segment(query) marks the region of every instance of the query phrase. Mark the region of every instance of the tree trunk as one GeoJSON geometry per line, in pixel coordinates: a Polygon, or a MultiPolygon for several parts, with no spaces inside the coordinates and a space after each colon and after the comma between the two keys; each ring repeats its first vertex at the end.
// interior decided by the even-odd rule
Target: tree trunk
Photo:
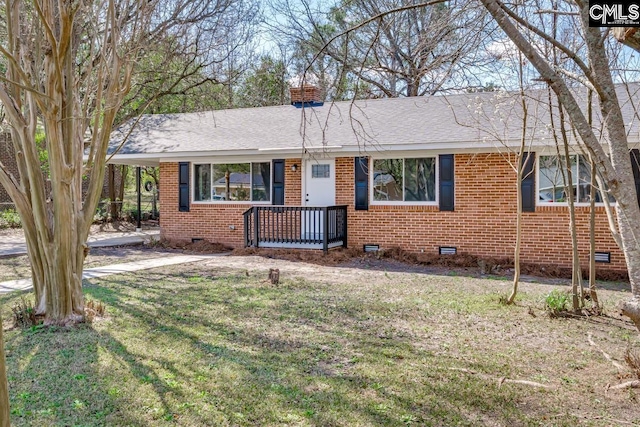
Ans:
{"type": "Polygon", "coordinates": [[[516,239],[514,251],[514,274],[512,291],[507,300],[507,304],[513,304],[517,293],[521,271],[520,260],[520,256],[522,232],[522,187],[521,189],[523,167],[522,163],[524,147],[521,147],[521,151],[517,154],[517,178],[516,182],[517,192],[516,233],[516,239]]]}
{"type": "MultiPolygon", "coordinates": [[[[578,312],[584,303],[584,295],[582,283],[582,276],[578,248],[575,212],[575,197],[579,196],[579,177],[575,176],[575,189],[576,193],[574,196],[574,181],[570,159],[569,146],[566,129],[564,124],[565,120],[562,105],[559,105],[559,111],[560,127],[563,143],[566,173],[566,178],[564,184],[566,194],[567,192],[570,224],[570,231],[572,247],[572,304],[574,312],[578,312]],[[580,289],[580,300],[578,297],[578,286],[580,289]]],[[[576,155],[576,163],[580,162],[576,155]]]]}
{"type": "MultiPolygon", "coordinates": [[[[516,240],[514,250],[514,274],[512,292],[507,300],[507,304],[513,304],[517,293],[521,272],[520,257],[522,234],[522,183],[524,168],[523,160],[525,155],[526,138],[528,115],[528,108],[524,91],[523,68],[522,53],[519,57],[520,100],[523,114],[522,121],[522,130],[519,150],[516,156],[516,195],[517,199],[516,226],[516,240]]],[[[526,160],[528,162],[530,153],[527,153],[526,160]]]]}
{"type": "Polygon", "coordinates": [[[10,427],[10,421],[9,398],[5,356],[3,333],[2,319],[0,315],[0,427],[10,427]]]}
{"type": "Polygon", "coordinates": [[[54,211],[52,218],[38,216],[31,212],[24,212],[17,206],[22,218],[29,218],[33,220],[23,224],[31,266],[36,302],[36,314],[45,315],[45,325],[66,325],[81,322],[84,317],[84,300],[82,292],[82,278],[83,264],[87,251],[86,240],[88,236],[88,229],[81,214],[72,208],[76,205],[71,193],[81,194],[81,185],[67,185],[63,183],[51,182],[54,187],[54,211]],[[48,236],[43,239],[41,235],[48,236]],[[72,192],[71,187],[76,187],[72,192]]]}
{"type": "Polygon", "coordinates": [[[639,244],[634,238],[634,233],[631,228],[640,224],[640,215],[636,215],[635,218],[630,218],[624,217],[624,211],[618,207],[616,210],[621,239],[623,244],[624,253],[628,269],[629,278],[631,283],[632,297],[631,299],[621,304],[621,308],[622,314],[630,318],[634,323],[636,327],[640,330],[640,251],[639,244]],[[634,225],[632,225],[632,221],[635,221],[634,225]]]}
{"type": "MultiPolygon", "coordinates": [[[[596,274],[595,251],[596,246],[595,237],[595,210],[596,188],[596,172],[595,164],[590,157],[591,166],[590,197],[590,245],[589,268],[589,292],[593,308],[596,315],[600,315],[600,307],[596,287],[596,274]]],[[[600,191],[603,198],[608,196],[604,191],[600,191]]]]}
{"type": "Polygon", "coordinates": [[[632,298],[621,305],[622,313],[630,318],[640,331],[640,226],[640,211],[631,166],[625,124],[617,97],[609,64],[610,60],[605,51],[604,38],[599,28],[589,27],[589,2],[578,3],[590,66],[590,74],[586,77],[596,87],[605,127],[609,137],[608,144],[604,144],[596,135],[566,83],[557,71],[536,50],[513,23],[503,8],[504,4],[496,0],[481,0],[481,2],[518,49],[523,53],[540,74],[540,78],[547,82],[568,114],[577,133],[596,163],[598,171],[602,176],[617,201],[616,214],[620,238],[630,280],[632,298]]]}

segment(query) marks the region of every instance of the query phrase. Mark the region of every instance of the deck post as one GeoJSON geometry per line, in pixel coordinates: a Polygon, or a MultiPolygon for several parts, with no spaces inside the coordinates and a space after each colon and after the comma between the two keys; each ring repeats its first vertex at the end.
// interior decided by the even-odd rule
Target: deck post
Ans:
{"type": "Polygon", "coordinates": [[[251,238],[249,234],[250,233],[250,229],[249,227],[250,221],[249,217],[246,211],[243,216],[244,228],[244,245],[245,247],[249,247],[251,238]]]}
{"type": "Polygon", "coordinates": [[[136,170],[136,178],[137,200],[137,219],[136,232],[142,232],[141,221],[142,214],[141,211],[141,167],[137,165],[136,170]]]}
{"type": "Polygon", "coordinates": [[[348,228],[347,219],[347,213],[348,207],[344,206],[341,210],[343,217],[343,228],[342,232],[343,238],[343,247],[346,248],[348,247],[347,240],[347,232],[348,228]]]}
{"type": "Polygon", "coordinates": [[[253,209],[254,219],[254,244],[257,249],[259,246],[259,239],[260,235],[259,230],[260,222],[259,215],[259,211],[257,206],[255,206],[251,209],[253,209]]]}
{"type": "Polygon", "coordinates": [[[328,239],[329,231],[328,227],[329,223],[328,216],[328,209],[326,206],[321,208],[323,213],[322,217],[323,228],[322,226],[323,234],[323,238],[322,242],[323,246],[323,251],[326,255],[328,252],[328,239]]]}

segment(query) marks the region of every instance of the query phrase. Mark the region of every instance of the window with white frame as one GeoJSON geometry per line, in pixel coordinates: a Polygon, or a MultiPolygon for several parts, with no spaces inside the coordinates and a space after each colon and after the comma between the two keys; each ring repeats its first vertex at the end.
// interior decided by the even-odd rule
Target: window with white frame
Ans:
{"type": "MultiPolygon", "coordinates": [[[[542,203],[568,203],[568,197],[567,191],[572,191],[575,203],[589,203],[591,195],[591,166],[586,156],[580,155],[570,155],[568,159],[564,156],[551,155],[547,156],[543,155],[539,157],[538,177],[538,200],[542,203]],[[569,177],[567,167],[571,168],[571,185],[568,185],[569,177]]],[[[596,189],[596,203],[600,203],[603,201],[600,189],[596,189]]],[[[609,201],[614,202],[613,196],[609,195],[609,201]]]]}
{"type": "Polygon", "coordinates": [[[194,201],[198,202],[237,201],[266,202],[270,201],[271,183],[271,166],[270,162],[254,163],[216,164],[194,164],[194,201]]]}
{"type": "Polygon", "coordinates": [[[373,159],[373,200],[378,201],[403,202],[436,202],[436,158],[432,157],[422,158],[373,159]]]}

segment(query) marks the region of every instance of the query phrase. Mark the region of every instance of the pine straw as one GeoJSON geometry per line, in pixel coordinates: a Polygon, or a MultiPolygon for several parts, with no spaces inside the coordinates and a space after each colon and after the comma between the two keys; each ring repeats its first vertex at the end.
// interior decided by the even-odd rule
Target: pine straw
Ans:
{"type": "Polygon", "coordinates": [[[174,249],[181,250],[185,252],[206,253],[222,253],[231,251],[233,248],[218,242],[211,242],[204,240],[193,242],[179,242],[164,240],[152,242],[147,245],[157,249],[174,249]]]}
{"type": "Polygon", "coordinates": [[[260,256],[267,258],[278,259],[282,259],[292,261],[298,261],[328,266],[339,265],[350,261],[355,258],[366,255],[360,250],[352,248],[348,249],[332,249],[326,255],[322,251],[314,250],[286,249],[278,249],[256,248],[251,247],[249,248],[234,249],[231,255],[244,256],[249,256],[253,255],[260,256]]]}

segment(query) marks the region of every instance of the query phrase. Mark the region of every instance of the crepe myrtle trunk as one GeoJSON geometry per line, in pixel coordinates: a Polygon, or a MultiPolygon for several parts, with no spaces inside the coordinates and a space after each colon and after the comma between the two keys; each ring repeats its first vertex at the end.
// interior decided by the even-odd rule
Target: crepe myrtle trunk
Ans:
{"type": "Polygon", "coordinates": [[[84,259],[87,253],[85,242],[88,236],[88,227],[84,222],[84,214],[76,209],[78,205],[77,197],[81,196],[81,177],[79,172],[68,182],[55,178],[57,166],[52,165],[52,190],[55,195],[54,200],[47,203],[52,205],[52,209],[47,209],[40,213],[20,204],[15,205],[22,218],[31,268],[36,305],[36,314],[45,316],[45,324],[67,325],[82,321],[84,316],[84,301],[82,291],[82,275],[84,259]]]}

